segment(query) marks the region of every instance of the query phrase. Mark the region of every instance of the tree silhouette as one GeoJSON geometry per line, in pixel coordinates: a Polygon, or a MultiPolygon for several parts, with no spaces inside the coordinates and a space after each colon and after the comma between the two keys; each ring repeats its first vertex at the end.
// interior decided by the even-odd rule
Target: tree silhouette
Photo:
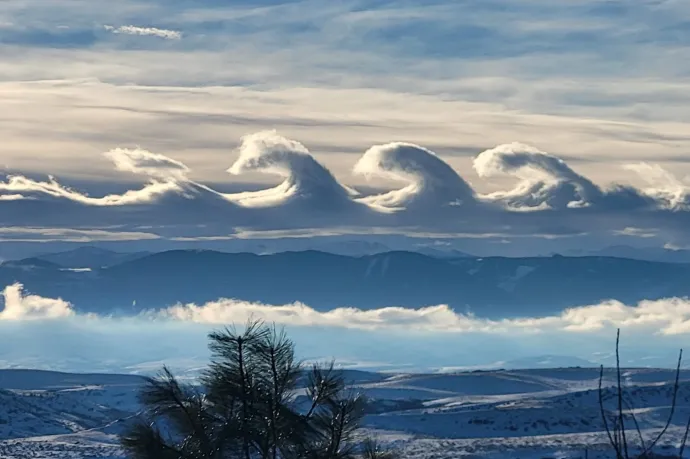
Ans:
{"type": "Polygon", "coordinates": [[[306,367],[296,360],[294,344],[283,331],[259,321],[250,321],[241,333],[229,328],[209,334],[212,358],[209,366],[204,372],[198,386],[183,384],[165,367],[158,378],[148,378],[140,396],[144,411],[121,437],[121,444],[131,459],[351,459],[393,459],[393,453],[381,450],[373,440],[362,438],[358,433],[366,401],[361,395],[348,391],[342,373],[331,365],[306,367]]]}

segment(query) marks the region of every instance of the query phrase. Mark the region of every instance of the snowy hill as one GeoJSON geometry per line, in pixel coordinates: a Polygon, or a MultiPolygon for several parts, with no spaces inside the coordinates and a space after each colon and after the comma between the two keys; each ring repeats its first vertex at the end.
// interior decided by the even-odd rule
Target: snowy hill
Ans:
{"type": "MultiPolygon", "coordinates": [[[[581,457],[585,448],[590,449],[589,458],[604,457],[609,453],[598,407],[598,370],[589,368],[502,371],[480,371],[448,374],[403,374],[391,375],[357,372],[345,376],[353,382],[353,388],[367,395],[370,401],[364,429],[375,432],[383,442],[401,450],[405,458],[496,457],[581,457]]],[[[125,421],[137,413],[136,391],[143,379],[126,375],[82,375],[26,370],[0,370],[0,457],[7,458],[121,458],[122,454],[117,445],[117,434],[125,421]]],[[[669,411],[673,374],[670,370],[624,369],[626,396],[634,400],[636,417],[645,436],[650,437],[661,428],[669,411]]],[[[676,414],[666,442],[659,445],[660,453],[678,442],[690,413],[690,372],[683,372],[676,414]]],[[[605,405],[609,410],[615,408],[614,373],[609,370],[605,376],[605,405]]]]}
{"type": "Polygon", "coordinates": [[[38,255],[35,258],[56,264],[64,268],[70,268],[74,269],[83,268],[87,268],[96,269],[121,263],[143,257],[150,254],[150,252],[143,252],[123,253],[91,246],[83,246],[72,250],[38,255]]]}

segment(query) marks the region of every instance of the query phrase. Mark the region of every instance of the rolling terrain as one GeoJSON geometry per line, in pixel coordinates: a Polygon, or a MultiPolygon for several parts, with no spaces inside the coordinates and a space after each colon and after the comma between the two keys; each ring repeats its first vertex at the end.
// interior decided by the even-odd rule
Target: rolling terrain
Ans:
{"type": "MultiPolygon", "coordinates": [[[[586,368],[470,372],[447,374],[381,374],[356,371],[346,375],[353,389],[365,394],[370,399],[364,429],[378,435],[386,445],[400,450],[406,458],[492,457],[563,458],[583,457],[584,448],[589,448],[589,457],[611,457],[599,412],[597,387],[599,370],[586,368]]],[[[117,443],[117,433],[139,409],[135,394],[142,380],[139,376],[117,375],[83,375],[22,370],[0,370],[0,458],[123,458],[117,443]]],[[[672,371],[649,369],[627,369],[623,372],[626,388],[626,397],[635,402],[636,417],[645,438],[651,438],[662,428],[670,408],[672,371]]],[[[690,371],[682,373],[676,413],[670,431],[656,450],[661,453],[670,451],[679,442],[690,412],[690,371]]],[[[605,376],[605,404],[608,409],[615,408],[614,373],[609,371],[605,376]]]]}

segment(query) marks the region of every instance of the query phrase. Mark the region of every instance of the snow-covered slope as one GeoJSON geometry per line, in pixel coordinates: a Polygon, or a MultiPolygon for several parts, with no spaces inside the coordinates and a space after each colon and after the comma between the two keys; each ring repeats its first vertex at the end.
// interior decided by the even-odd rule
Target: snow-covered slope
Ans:
{"type": "MultiPolygon", "coordinates": [[[[598,405],[598,370],[584,368],[505,371],[480,371],[460,373],[380,375],[358,372],[353,379],[353,388],[366,394],[370,400],[364,428],[376,433],[384,443],[401,450],[404,458],[503,457],[537,458],[552,457],[583,457],[584,448],[589,448],[589,458],[609,457],[598,405]]],[[[137,413],[136,391],[142,380],[134,375],[71,375],[62,373],[8,370],[0,370],[0,458],[87,458],[123,458],[117,444],[117,434],[125,421],[137,413]]],[[[623,373],[628,398],[634,402],[635,415],[643,434],[649,439],[662,428],[670,409],[673,373],[667,370],[629,369],[623,373]]],[[[662,453],[677,444],[690,414],[690,372],[683,372],[673,425],[657,450],[662,453]]],[[[608,409],[615,409],[614,373],[605,374],[605,403],[608,409]]],[[[635,439],[637,434],[631,430],[629,436],[635,439]]]]}

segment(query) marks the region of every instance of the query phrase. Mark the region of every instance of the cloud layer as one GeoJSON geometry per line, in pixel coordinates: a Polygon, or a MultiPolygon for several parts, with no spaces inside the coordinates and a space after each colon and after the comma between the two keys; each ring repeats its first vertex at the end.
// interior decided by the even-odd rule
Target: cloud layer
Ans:
{"type": "Polygon", "coordinates": [[[377,193],[358,191],[345,185],[301,143],[269,130],[243,136],[228,173],[235,175],[257,173],[274,175],[284,180],[276,186],[256,191],[226,193],[192,179],[193,170],[178,160],[139,148],[131,149],[117,148],[104,153],[118,171],[135,175],[147,181],[141,188],[95,197],[63,185],[54,176],[43,180],[15,174],[0,182],[0,224],[10,227],[94,230],[111,225],[110,232],[141,232],[142,227],[154,237],[211,238],[236,237],[240,232],[298,231],[302,234],[361,234],[368,231],[384,234],[424,234],[450,237],[495,235],[502,237],[542,234],[554,237],[588,234],[594,237],[611,236],[659,235],[663,243],[685,245],[690,242],[684,228],[689,221],[688,186],[658,166],[634,164],[623,166],[644,176],[654,185],[645,189],[614,183],[604,189],[574,170],[564,160],[531,146],[519,143],[506,144],[478,153],[473,164],[478,175],[488,180],[504,175],[518,180],[516,186],[506,190],[481,194],[439,155],[421,146],[401,142],[376,145],[366,150],[353,167],[353,173],[402,183],[400,188],[377,193]]]}
{"type": "MultiPolygon", "coordinates": [[[[604,332],[609,333],[617,328],[669,336],[690,335],[690,300],[686,298],[670,298],[654,301],[643,301],[636,305],[626,305],[618,301],[610,301],[599,304],[569,308],[557,315],[540,317],[493,320],[456,312],[446,305],[429,306],[417,309],[394,307],[366,310],[349,307],[320,312],[300,302],[283,305],[273,305],[249,302],[233,299],[221,299],[201,305],[191,304],[177,304],[161,310],[143,312],[139,316],[154,319],[162,319],[211,325],[222,325],[232,323],[244,323],[253,318],[288,326],[341,328],[369,331],[390,331],[420,333],[458,333],[519,334],[561,333],[582,334],[604,332]]],[[[62,299],[51,299],[25,293],[21,284],[6,286],[2,294],[4,301],[4,309],[0,314],[0,320],[14,321],[63,319],[76,314],[71,305],[62,299]]]]}
{"type": "Polygon", "coordinates": [[[497,0],[479,5],[448,0],[395,2],[245,1],[231,7],[215,0],[169,1],[120,0],[97,8],[82,0],[0,2],[0,103],[7,108],[0,117],[2,167],[12,171],[0,187],[0,224],[17,228],[125,231],[162,237],[219,238],[268,230],[336,234],[363,232],[478,236],[492,234],[494,244],[533,233],[553,237],[589,234],[597,242],[632,228],[639,234],[656,234],[647,243],[689,246],[686,227],[689,198],[683,175],[690,173],[688,154],[690,40],[687,31],[690,9],[684,2],[566,2],[497,0]],[[107,193],[67,185],[81,179],[130,183],[129,192],[107,193]],[[245,136],[238,156],[228,152],[236,138],[275,127],[287,138],[276,142],[266,133],[245,136]],[[110,150],[115,168],[93,156],[110,150]],[[228,166],[240,174],[226,177],[228,166]]]}
{"type": "Polygon", "coordinates": [[[303,304],[271,305],[224,299],[202,305],[180,304],[158,311],[149,311],[133,316],[103,316],[78,314],[64,300],[38,297],[25,292],[20,284],[5,287],[2,297],[4,308],[0,314],[0,360],[14,365],[85,371],[129,371],[146,366],[157,368],[165,362],[172,364],[186,361],[185,365],[200,366],[206,357],[205,332],[229,325],[241,326],[248,318],[257,318],[285,326],[297,343],[302,357],[312,359],[337,358],[342,362],[357,362],[364,367],[410,370],[428,370],[445,366],[466,367],[513,359],[543,355],[545,347],[560,355],[571,355],[591,361],[611,364],[610,356],[617,326],[622,329],[626,365],[672,366],[679,341],[690,334],[690,300],[675,298],[657,301],[645,301],[635,306],[612,302],[569,309],[553,316],[505,320],[491,320],[459,314],[442,305],[416,309],[390,307],[367,311],[350,308],[340,308],[321,313],[303,304]]]}

